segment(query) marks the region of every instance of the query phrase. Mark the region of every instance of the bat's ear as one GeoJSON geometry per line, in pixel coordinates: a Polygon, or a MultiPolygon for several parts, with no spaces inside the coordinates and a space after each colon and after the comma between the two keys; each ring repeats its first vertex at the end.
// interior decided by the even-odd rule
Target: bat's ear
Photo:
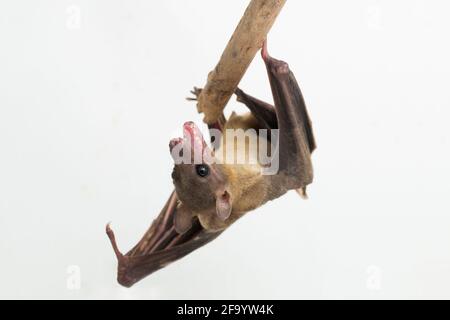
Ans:
{"type": "Polygon", "coordinates": [[[192,215],[191,211],[186,208],[183,204],[180,204],[177,208],[174,217],[174,227],[178,234],[183,234],[189,230],[191,228],[192,224],[192,215]]]}
{"type": "Polygon", "coordinates": [[[224,191],[219,192],[216,197],[216,213],[220,220],[224,221],[230,216],[232,209],[232,200],[230,194],[227,190],[222,190],[224,191]]]}

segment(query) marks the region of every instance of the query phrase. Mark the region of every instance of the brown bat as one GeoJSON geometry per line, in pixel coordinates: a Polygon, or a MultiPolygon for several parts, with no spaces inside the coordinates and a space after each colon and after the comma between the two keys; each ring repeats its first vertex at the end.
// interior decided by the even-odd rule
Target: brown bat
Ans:
{"type": "MultiPolygon", "coordinates": [[[[238,101],[244,103],[251,112],[240,117],[234,113],[227,121],[224,116],[209,129],[219,129],[224,133],[228,129],[252,129],[258,139],[269,144],[271,165],[277,160],[277,172],[266,175],[267,164],[260,161],[248,161],[259,157],[259,143],[257,148],[251,148],[247,139],[244,148],[238,149],[235,145],[235,138],[230,139],[224,134],[211,140],[214,148],[210,148],[197,127],[191,122],[185,123],[183,127],[184,137],[171,140],[169,145],[175,164],[172,176],[175,189],[160,214],[136,246],[125,255],[120,252],[117,246],[113,232],[108,225],[106,230],[118,260],[118,283],[128,287],[157,270],[179,259],[216,238],[227,228],[246,213],[261,206],[266,202],[277,198],[290,190],[296,190],[302,195],[306,195],[306,186],[313,181],[311,154],[316,147],[310,121],[301,91],[293,74],[285,62],[270,57],[264,42],[261,54],[267,69],[274,102],[274,106],[254,98],[237,88],[235,92],[238,101]],[[246,161],[237,163],[235,157],[232,163],[223,160],[230,151],[243,154],[246,161]],[[263,129],[272,130],[277,129],[277,135],[262,136],[263,129]],[[190,161],[179,162],[180,156],[190,161]]],[[[195,88],[192,92],[197,96],[202,90],[195,88]]]]}

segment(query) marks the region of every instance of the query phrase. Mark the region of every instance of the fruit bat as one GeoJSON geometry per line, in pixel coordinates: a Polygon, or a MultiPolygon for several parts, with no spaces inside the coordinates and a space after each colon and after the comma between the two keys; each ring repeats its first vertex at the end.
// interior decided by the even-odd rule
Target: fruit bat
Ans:
{"type": "MultiPolygon", "coordinates": [[[[140,241],[125,255],[119,251],[112,229],[107,224],[106,231],[118,260],[118,283],[128,287],[152,273],[183,257],[216,238],[232,224],[245,214],[271,200],[278,198],[290,190],[295,190],[306,197],[306,186],[313,181],[313,173],[311,155],[316,146],[311,123],[300,88],[287,63],[269,56],[265,42],[260,52],[266,67],[272,93],[274,105],[262,101],[247,94],[238,87],[235,91],[237,100],[245,105],[251,112],[240,116],[234,113],[227,119],[222,115],[217,122],[209,126],[210,131],[215,130],[223,133],[230,129],[254,130],[257,139],[262,139],[271,147],[269,157],[271,162],[277,161],[276,173],[264,174],[268,163],[262,164],[257,161],[247,161],[258,153],[258,147],[252,149],[246,141],[243,152],[246,162],[224,161],[225,151],[219,156],[221,150],[230,150],[239,153],[233,139],[224,134],[211,138],[211,148],[206,142],[197,126],[192,122],[186,122],[183,127],[183,138],[172,139],[168,145],[175,162],[172,177],[175,188],[161,212],[140,241]],[[263,136],[262,132],[268,131],[272,134],[263,136]],[[180,156],[187,161],[177,162],[180,156]]],[[[194,88],[192,101],[201,93],[201,89],[194,88]]]]}

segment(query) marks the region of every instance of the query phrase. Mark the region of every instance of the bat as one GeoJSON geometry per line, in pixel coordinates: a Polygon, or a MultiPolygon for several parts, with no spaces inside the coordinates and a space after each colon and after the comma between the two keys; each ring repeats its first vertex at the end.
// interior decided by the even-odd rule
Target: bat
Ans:
{"type": "MultiPolygon", "coordinates": [[[[215,239],[225,230],[245,214],[261,206],[268,201],[276,199],[290,190],[296,190],[301,196],[306,196],[306,188],[313,180],[313,170],[311,156],[316,147],[312,126],[300,88],[287,63],[269,56],[265,41],[260,53],[266,67],[272,93],[274,105],[264,102],[249,95],[239,88],[234,91],[238,102],[242,103],[249,109],[249,113],[242,115],[234,113],[227,119],[222,115],[217,122],[209,126],[210,132],[219,130],[223,135],[211,137],[211,148],[205,141],[198,127],[192,122],[186,122],[183,126],[183,138],[172,139],[168,145],[175,163],[172,176],[175,188],[161,212],[136,246],[124,255],[119,250],[112,229],[107,224],[106,231],[118,260],[118,282],[124,286],[129,287],[143,278],[177,260],[215,239]],[[270,165],[277,160],[276,173],[266,174],[267,163],[262,164],[258,161],[249,162],[249,159],[257,159],[260,154],[258,147],[252,149],[247,138],[242,148],[235,147],[235,137],[229,138],[225,133],[230,129],[253,130],[255,137],[270,146],[270,165]],[[224,160],[230,152],[240,154],[246,161],[236,163],[236,158],[230,163],[224,160]],[[264,130],[269,130],[271,134],[263,137],[264,130]]],[[[195,100],[202,90],[195,87],[192,92],[195,97],[188,100],[195,100]]]]}

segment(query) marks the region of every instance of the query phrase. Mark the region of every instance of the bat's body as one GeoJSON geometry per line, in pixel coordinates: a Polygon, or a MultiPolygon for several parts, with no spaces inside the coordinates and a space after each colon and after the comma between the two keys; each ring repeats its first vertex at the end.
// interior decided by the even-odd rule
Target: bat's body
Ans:
{"type": "MultiPolygon", "coordinates": [[[[212,159],[195,159],[191,155],[191,163],[175,164],[173,178],[177,194],[181,200],[180,209],[175,218],[175,225],[180,234],[189,229],[193,217],[197,216],[205,230],[218,231],[226,228],[247,212],[260,206],[269,200],[275,199],[291,189],[303,190],[312,180],[313,175],[310,154],[316,148],[310,122],[300,89],[292,73],[285,62],[277,60],[269,56],[265,45],[262,50],[262,56],[265,61],[274,98],[275,107],[254,98],[237,89],[236,93],[238,100],[243,103],[250,109],[251,113],[243,116],[232,115],[222,128],[225,133],[229,129],[251,129],[254,134],[260,129],[279,130],[279,138],[277,142],[277,157],[272,158],[278,162],[278,171],[272,174],[266,174],[261,164],[248,161],[259,157],[257,148],[248,148],[247,145],[236,146],[234,139],[226,139],[226,133],[221,139],[221,145],[213,154],[212,159]],[[235,155],[232,159],[237,159],[241,153],[248,160],[238,163],[230,163],[223,160],[223,149],[234,151],[235,155]],[[205,171],[205,175],[198,171],[199,167],[205,171]]],[[[188,150],[198,150],[198,153],[207,154],[211,153],[197,127],[189,122],[184,125],[184,139],[173,139],[170,145],[172,151],[175,146],[190,144],[188,150]]]]}
{"type": "MultiPolygon", "coordinates": [[[[225,229],[246,213],[260,206],[270,198],[269,194],[270,186],[269,182],[262,173],[264,167],[258,161],[258,151],[257,144],[250,144],[249,140],[257,141],[258,138],[263,139],[257,136],[257,131],[259,127],[257,120],[253,115],[249,114],[242,116],[233,113],[227,121],[223,128],[224,132],[232,132],[239,129],[244,130],[249,138],[245,142],[244,146],[240,146],[234,141],[228,141],[233,139],[228,139],[223,135],[220,145],[216,152],[216,156],[223,164],[220,168],[227,183],[230,195],[232,195],[232,209],[229,217],[225,220],[220,219],[216,214],[211,214],[211,209],[205,212],[201,212],[198,216],[200,222],[203,227],[208,230],[217,231],[225,229]],[[244,159],[243,163],[237,164],[226,164],[227,149],[232,150],[237,159],[244,159]]],[[[266,139],[258,143],[266,143],[270,151],[270,141],[266,139]]],[[[212,211],[215,212],[215,206],[212,211]]]]}
{"type": "MultiPolygon", "coordinates": [[[[267,68],[274,101],[274,106],[247,95],[241,89],[236,89],[236,97],[249,108],[250,113],[242,116],[234,114],[227,120],[223,119],[209,128],[219,128],[224,134],[215,144],[214,151],[208,146],[197,127],[191,121],[184,124],[184,138],[173,139],[170,143],[171,153],[176,162],[172,176],[176,191],[171,197],[158,218],[140,242],[126,255],[122,255],[117,247],[112,230],[108,227],[107,231],[119,260],[119,283],[129,286],[158,269],[182,257],[215,238],[224,230],[246,213],[284,194],[289,190],[296,190],[304,194],[306,186],[312,182],[313,176],[311,154],[315,147],[311,124],[301,92],[293,74],[286,63],[270,57],[264,44],[261,54],[267,68]],[[264,173],[266,165],[259,162],[259,148],[246,143],[244,148],[235,147],[234,139],[227,139],[227,129],[253,129],[252,134],[268,143],[267,151],[273,146],[276,151],[277,171],[271,174],[264,173]],[[238,164],[224,161],[229,150],[233,150],[238,159],[240,154],[247,160],[238,164]],[[274,140],[270,134],[267,139],[258,134],[260,129],[278,129],[278,139],[274,140]],[[190,162],[177,162],[176,156],[185,155],[190,162]]],[[[194,90],[194,94],[199,95],[201,90],[194,90]]],[[[274,153],[271,159],[275,160],[274,153]]]]}

